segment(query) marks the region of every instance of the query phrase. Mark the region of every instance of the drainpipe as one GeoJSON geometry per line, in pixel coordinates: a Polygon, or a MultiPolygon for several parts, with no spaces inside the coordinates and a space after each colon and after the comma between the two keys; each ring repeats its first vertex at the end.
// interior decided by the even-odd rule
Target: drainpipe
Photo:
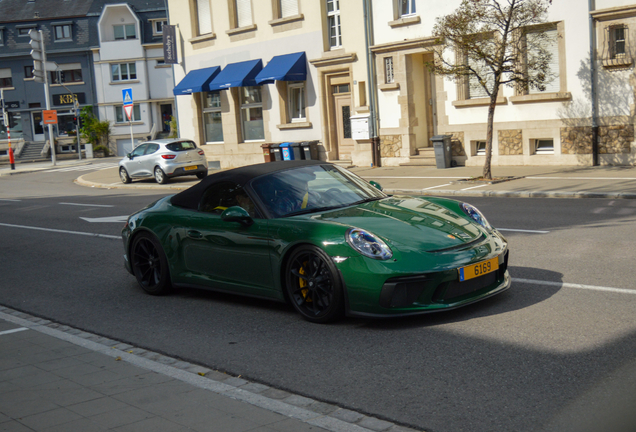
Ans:
{"type": "Polygon", "coordinates": [[[599,166],[599,146],[598,140],[599,134],[598,115],[597,86],[596,82],[597,76],[596,58],[595,53],[596,43],[595,20],[591,13],[591,12],[595,10],[594,0],[588,0],[589,23],[590,43],[590,70],[591,90],[590,95],[591,99],[592,133],[592,166],[599,166]]]}
{"type": "Polygon", "coordinates": [[[372,157],[373,165],[377,167],[381,167],[380,141],[379,138],[379,119],[377,113],[377,87],[376,82],[375,63],[373,54],[370,48],[374,42],[373,33],[372,0],[363,0],[365,32],[365,44],[367,63],[367,73],[369,100],[370,120],[370,132],[372,144],[372,157]]]}

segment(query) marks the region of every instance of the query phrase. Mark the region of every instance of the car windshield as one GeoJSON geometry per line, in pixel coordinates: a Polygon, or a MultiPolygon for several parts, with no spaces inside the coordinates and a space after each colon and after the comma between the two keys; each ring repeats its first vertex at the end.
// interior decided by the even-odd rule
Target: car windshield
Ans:
{"type": "Polygon", "coordinates": [[[253,180],[251,185],[270,214],[275,218],[315,212],[344,207],[358,203],[382,199],[386,197],[384,193],[352,173],[333,165],[312,165],[268,174],[253,180]]]}
{"type": "Polygon", "coordinates": [[[197,148],[195,143],[191,141],[181,141],[183,142],[178,142],[167,144],[166,147],[169,150],[175,152],[183,151],[192,150],[197,148]]]}

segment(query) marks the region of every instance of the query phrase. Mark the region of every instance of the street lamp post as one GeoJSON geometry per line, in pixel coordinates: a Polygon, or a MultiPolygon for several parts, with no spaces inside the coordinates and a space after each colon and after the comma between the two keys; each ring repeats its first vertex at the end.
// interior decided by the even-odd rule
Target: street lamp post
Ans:
{"type": "MultiPolygon", "coordinates": [[[[46,53],[44,45],[44,41],[41,30],[32,29],[28,32],[31,39],[30,44],[32,48],[31,55],[34,61],[34,70],[33,68],[34,81],[43,83],[44,85],[46,110],[50,110],[50,101],[48,71],[55,71],[57,68],[57,64],[53,62],[47,62],[46,57],[46,53]]],[[[51,153],[52,165],[56,165],[55,144],[55,140],[52,123],[48,125],[49,138],[51,153]]]]}
{"type": "Polygon", "coordinates": [[[7,131],[8,145],[8,151],[11,170],[15,170],[15,162],[13,150],[11,145],[10,128],[10,123],[8,119],[8,115],[5,108],[4,93],[4,89],[0,88],[0,96],[1,106],[2,110],[3,122],[7,131]]]}

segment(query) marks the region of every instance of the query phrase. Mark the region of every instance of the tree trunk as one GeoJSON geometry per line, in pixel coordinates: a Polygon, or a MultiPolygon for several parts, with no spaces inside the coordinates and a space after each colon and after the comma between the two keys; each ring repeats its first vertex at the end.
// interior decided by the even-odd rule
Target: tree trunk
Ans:
{"type": "Polygon", "coordinates": [[[486,150],[485,148],[486,157],[483,170],[483,177],[486,179],[492,179],[491,167],[492,151],[493,131],[494,115],[496,104],[497,96],[498,92],[495,90],[492,94],[490,99],[490,103],[488,109],[487,131],[486,140],[486,150]]]}

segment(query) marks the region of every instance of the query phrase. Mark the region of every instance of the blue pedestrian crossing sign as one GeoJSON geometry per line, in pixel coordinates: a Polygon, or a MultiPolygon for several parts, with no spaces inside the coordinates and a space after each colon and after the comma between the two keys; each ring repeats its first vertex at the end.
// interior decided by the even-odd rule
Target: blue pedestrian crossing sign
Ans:
{"type": "Polygon", "coordinates": [[[128,89],[122,89],[123,103],[124,107],[126,105],[133,105],[132,89],[130,88],[126,88],[128,89]]]}

